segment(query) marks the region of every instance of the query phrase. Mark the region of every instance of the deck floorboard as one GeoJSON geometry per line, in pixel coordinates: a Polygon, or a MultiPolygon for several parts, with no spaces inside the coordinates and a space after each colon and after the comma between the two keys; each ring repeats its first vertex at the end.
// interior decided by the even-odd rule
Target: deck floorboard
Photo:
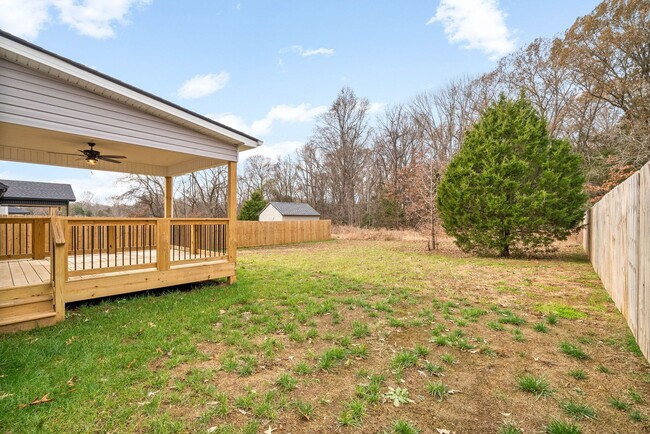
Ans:
{"type": "MultiPolygon", "coordinates": [[[[109,274],[114,275],[122,273],[130,273],[146,270],[120,270],[119,267],[132,265],[149,264],[154,268],[156,261],[156,250],[147,253],[143,256],[142,251],[116,255],[98,254],[92,254],[68,256],[68,266],[70,271],[79,270],[85,271],[93,269],[104,268],[96,274],[69,277],[73,280],[109,274]]],[[[0,288],[6,288],[45,283],[50,282],[50,258],[40,259],[41,260],[25,259],[16,259],[0,261],[0,288]]],[[[182,267],[175,262],[196,259],[203,259],[203,256],[191,254],[185,251],[176,250],[170,250],[171,268],[182,267]]],[[[214,261],[226,260],[228,256],[215,256],[214,261]]]]}

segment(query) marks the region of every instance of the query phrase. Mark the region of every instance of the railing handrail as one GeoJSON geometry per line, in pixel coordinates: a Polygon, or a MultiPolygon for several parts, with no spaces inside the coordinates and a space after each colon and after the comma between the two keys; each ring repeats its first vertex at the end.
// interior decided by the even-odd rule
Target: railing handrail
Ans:
{"type": "Polygon", "coordinates": [[[66,240],[65,239],[65,233],[61,221],[61,219],[57,218],[52,218],[51,225],[51,230],[54,243],[57,246],[61,246],[65,245],[66,240]]]}
{"type": "Polygon", "coordinates": [[[0,219],[0,224],[10,224],[29,223],[33,223],[39,220],[48,220],[52,217],[48,216],[31,216],[27,217],[21,216],[2,216],[0,219]]]}
{"type": "Polygon", "coordinates": [[[220,223],[227,224],[230,220],[226,218],[172,218],[168,220],[173,224],[211,224],[220,223]]]}

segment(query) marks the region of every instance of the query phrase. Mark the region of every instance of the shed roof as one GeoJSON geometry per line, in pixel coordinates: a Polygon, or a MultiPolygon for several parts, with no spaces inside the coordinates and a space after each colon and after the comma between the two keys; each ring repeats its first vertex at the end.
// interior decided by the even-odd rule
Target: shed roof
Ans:
{"type": "Polygon", "coordinates": [[[313,207],[306,203],[282,202],[271,202],[265,207],[273,206],[278,212],[284,216],[321,216],[313,207]]]}
{"type": "Polygon", "coordinates": [[[65,205],[76,200],[71,185],[67,184],[51,183],[27,181],[9,180],[0,180],[0,204],[25,205],[35,205],[50,206],[65,205]]]}

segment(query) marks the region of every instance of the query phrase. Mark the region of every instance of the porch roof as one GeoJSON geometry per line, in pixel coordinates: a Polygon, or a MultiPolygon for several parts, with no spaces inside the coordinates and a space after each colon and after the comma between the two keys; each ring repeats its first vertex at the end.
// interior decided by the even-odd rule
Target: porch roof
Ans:
{"type": "Polygon", "coordinates": [[[262,142],[254,137],[203,116],[95,70],[63,57],[0,30],[0,140],[0,159],[13,161],[81,168],[89,168],[77,150],[87,148],[86,142],[94,142],[101,153],[128,156],[121,165],[102,161],[92,169],[161,176],[173,176],[211,167],[237,160],[237,152],[258,147],[262,142]]]}

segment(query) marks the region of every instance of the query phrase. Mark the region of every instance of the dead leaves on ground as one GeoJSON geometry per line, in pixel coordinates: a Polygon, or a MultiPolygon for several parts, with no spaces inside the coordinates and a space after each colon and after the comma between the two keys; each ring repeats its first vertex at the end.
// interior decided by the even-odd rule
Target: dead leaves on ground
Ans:
{"type": "MultiPolygon", "coordinates": [[[[33,401],[28,404],[30,405],[37,405],[47,403],[52,401],[53,399],[49,397],[49,393],[47,393],[40,398],[37,398],[33,400],[33,401]]],[[[26,404],[20,404],[17,408],[22,409],[28,407],[28,405],[26,404]]]]}

